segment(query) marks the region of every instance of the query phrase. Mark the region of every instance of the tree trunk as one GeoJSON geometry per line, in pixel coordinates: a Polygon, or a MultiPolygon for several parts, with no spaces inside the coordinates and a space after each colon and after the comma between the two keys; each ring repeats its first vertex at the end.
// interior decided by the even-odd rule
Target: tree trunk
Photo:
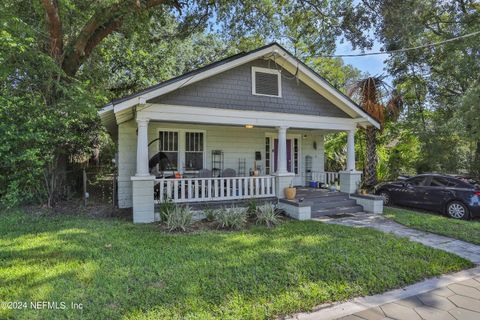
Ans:
{"type": "Polygon", "coordinates": [[[377,138],[377,129],[372,126],[368,126],[365,133],[366,139],[366,158],[365,177],[364,182],[366,187],[372,187],[376,185],[377,181],[377,174],[376,170],[377,164],[377,152],[376,148],[377,138]]]}

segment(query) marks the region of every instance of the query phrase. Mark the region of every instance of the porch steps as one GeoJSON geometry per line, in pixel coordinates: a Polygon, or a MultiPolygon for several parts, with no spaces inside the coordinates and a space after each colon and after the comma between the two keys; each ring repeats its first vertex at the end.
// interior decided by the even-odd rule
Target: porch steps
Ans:
{"type": "Polygon", "coordinates": [[[362,206],[356,204],[356,200],[350,198],[348,193],[315,189],[301,188],[297,193],[297,198],[305,197],[305,201],[312,202],[311,211],[311,218],[317,218],[322,216],[346,213],[357,213],[365,211],[362,206]]]}
{"type": "Polygon", "coordinates": [[[359,213],[364,211],[362,206],[358,205],[351,205],[353,206],[339,207],[330,208],[322,209],[318,209],[312,208],[311,215],[312,218],[317,218],[322,216],[339,214],[346,213],[359,213]]]}

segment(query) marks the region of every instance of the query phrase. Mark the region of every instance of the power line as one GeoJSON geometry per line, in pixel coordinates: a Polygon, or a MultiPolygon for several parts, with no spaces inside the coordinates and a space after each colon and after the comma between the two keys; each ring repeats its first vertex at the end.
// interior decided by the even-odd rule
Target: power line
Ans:
{"type": "Polygon", "coordinates": [[[367,53],[351,54],[330,55],[326,55],[322,57],[329,57],[333,58],[338,57],[355,57],[375,55],[379,55],[390,54],[409,51],[415,50],[423,48],[431,47],[444,44],[450,42],[455,41],[460,39],[474,36],[480,34],[480,30],[475,32],[459,36],[445,40],[428,44],[412,47],[393,50],[388,51],[374,52],[367,53]]]}

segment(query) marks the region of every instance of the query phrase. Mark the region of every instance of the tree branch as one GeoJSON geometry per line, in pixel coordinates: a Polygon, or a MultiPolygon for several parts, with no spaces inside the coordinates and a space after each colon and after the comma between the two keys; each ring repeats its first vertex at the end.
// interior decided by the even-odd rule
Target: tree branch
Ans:
{"type": "Polygon", "coordinates": [[[60,63],[62,58],[63,52],[63,44],[62,25],[59,13],[58,6],[58,0],[41,0],[41,3],[45,10],[46,15],[46,19],[49,30],[50,36],[50,55],[55,58],[60,63]]]}
{"type": "Polygon", "coordinates": [[[168,0],[151,0],[143,1],[139,0],[131,1],[132,0],[114,4],[106,8],[99,8],[93,16],[89,20],[79,33],[77,37],[70,43],[65,51],[65,56],[62,67],[66,74],[70,76],[74,76],[83,62],[89,57],[95,47],[106,37],[121,26],[123,22],[123,18],[134,11],[138,11],[147,10],[153,7],[163,4],[171,4],[180,11],[182,4],[177,0],[170,1],[168,0]]]}

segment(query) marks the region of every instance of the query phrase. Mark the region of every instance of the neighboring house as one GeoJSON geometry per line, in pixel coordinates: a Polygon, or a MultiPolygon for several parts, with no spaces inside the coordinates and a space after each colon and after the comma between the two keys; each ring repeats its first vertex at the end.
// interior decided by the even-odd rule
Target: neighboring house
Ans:
{"type": "Polygon", "coordinates": [[[154,204],[170,198],[175,202],[195,202],[268,197],[284,198],[283,188],[290,185],[304,185],[313,179],[329,182],[339,177],[341,190],[350,193],[355,191],[361,175],[355,168],[354,133],[357,126],[374,126],[378,128],[379,124],[356,104],[278,44],[273,43],[250,52],[238,54],[112,102],[99,111],[102,120],[118,147],[118,203],[121,208],[133,207],[134,222],[150,222],[154,220],[154,204]],[[346,171],[338,173],[324,173],[324,134],[340,131],[348,131],[348,158],[346,171]]]}

